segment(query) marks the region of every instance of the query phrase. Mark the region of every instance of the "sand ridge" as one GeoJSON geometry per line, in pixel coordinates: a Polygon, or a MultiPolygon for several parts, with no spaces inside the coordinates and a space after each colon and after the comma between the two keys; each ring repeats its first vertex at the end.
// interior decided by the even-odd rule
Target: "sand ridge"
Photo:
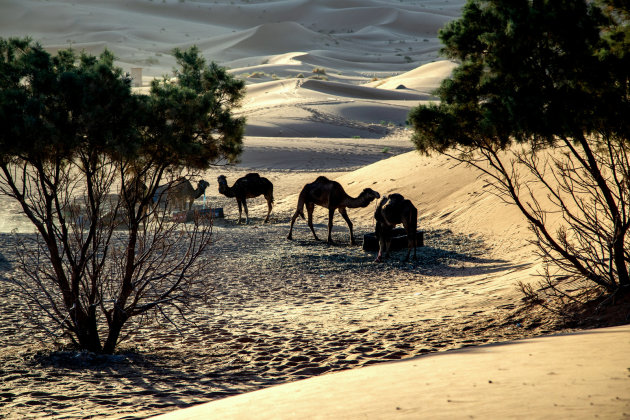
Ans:
{"type": "Polygon", "coordinates": [[[463,2],[407,2],[378,0],[358,1],[317,1],[295,0],[279,2],[266,1],[140,0],[111,1],[105,6],[96,2],[61,0],[6,0],[2,6],[3,12],[0,17],[1,36],[30,35],[44,42],[51,50],[71,46],[97,53],[105,46],[113,50],[123,67],[145,67],[146,74],[157,77],[169,72],[175,63],[168,54],[173,47],[183,48],[197,44],[207,56],[231,67],[231,61],[249,58],[252,63],[261,64],[273,55],[305,50],[325,61],[329,53],[343,59],[349,51],[364,57],[361,61],[347,60],[343,66],[333,66],[342,71],[362,72],[370,67],[381,72],[407,70],[437,58],[437,29],[457,15],[463,2]],[[409,63],[403,60],[404,55],[411,57],[409,63]]]}

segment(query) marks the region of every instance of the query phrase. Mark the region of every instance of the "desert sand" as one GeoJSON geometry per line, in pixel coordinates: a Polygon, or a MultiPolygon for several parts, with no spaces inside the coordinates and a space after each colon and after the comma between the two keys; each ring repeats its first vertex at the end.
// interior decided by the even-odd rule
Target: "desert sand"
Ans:
{"type": "Polygon", "coordinates": [[[623,418],[629,415],[630,403],[624,353],[630,351],[630,327],[626,325],[598,330],[475,347],[430,355],[404,361],[387,363],[332,375],[325,375],[224,399],[156,417],[160,419],[288,419],[316,418],[325,419],[356,418],[454,419],[463,418],[623,418]],[[601,348],[600,357],[594,358],[583,352],[584,346],[601,348]]]}
{"type": "MultiPolygon", "coordinates": [[[[630,381],[621,357],[627,353],[627,328],[523,341],[503,346],[489,344],[576,331],[550,315],[525,308],[517,282],[532,282],[542,266],[529,244],[530,232],[517,210],[491,194],[488,182],[471,168],[463,167],[443,156],[420,156],[414,151],[405,122],[408,111],[422,101],[434,101],[433,91],[455,66],[439,58],[438,28],[459,15],[463,1],[323,0],[251,1],[205,0],[114,0],[110,2],[46,0],[5,0],[0,6],[0,37],[29,35],[51,51],[72,46],[95,54],[111,48],[123,70],[142,67],[144,89],[151,78],[170,74],[175,63],[169,51],[197,44],[206,59],[217,61],[248,82],[247,94],[238,113],[247,117],[245,148],[239,165],[214,167],[199,175],[211,183],[206,199],[211,206],[224,208],[225,219],[216,219],[206,281],[217,297],[207,305],[199,304],[182,334],[172,326],[150,323],[133,332],[114,357],[56,351],[50,340],[24,317],[23,307],[1,281],[0,330],[0,413],[1,417],[141,418],[215,400],[220,400],[174,417],[256,418],[365,417],[453,418],[473,414],[485,417],[559,418],[600,416],[615,419],[629,412],[630,381]],[[351,244],[343,218],[334,216],[333,246],[314,240],[304,220],[297,220],[292,241],[285,239],[301,187],[321,174],[340,182],[352,197],[368,186],[383,194],[400,192],[417,206],[425,241],[416,261],[402,262],[403,253],[395,253],[385,264],[373,264],[375,255],[351,244]],[[226,174],[229,184],[253,170],[274,182],[275,205],[270,224],[263,224],[267,203],[261,198],[249,200],[251,225],[237,225],[237,203],[217,193],[216,176],[226,174]],[[584,409],[579,398],[590,395],[594,405],[584,409]]],[[[15,204],[0,196],[0,277],[13,270],[12,234],[29,235],[33,230],[15,204]]],[[[349,211],[358,241],[374,229],[374,206],[349,211]]],[[[320,237],[325,237],[326,212],[316,208],[315,221],[320,237]]]]}

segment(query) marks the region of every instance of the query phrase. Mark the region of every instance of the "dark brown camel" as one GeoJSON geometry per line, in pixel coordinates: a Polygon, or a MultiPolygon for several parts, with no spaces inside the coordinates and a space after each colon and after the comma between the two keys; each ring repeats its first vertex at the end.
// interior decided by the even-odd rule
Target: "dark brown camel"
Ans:
{"type": "Polygon", "coordinates": [[[400,194],[395,193],[388,196],[384,196],[380,202],[375,212],[374,216],[376,220],[376,236],[379,242],[379,248],[378,255],[375,262],[380,262],[389,255],[392,237],[392,231],[395,226],[399,224],[403,225],[406,231],[408,239],[408,249],[405,261],[409,259],[412,246],[414,250],[414,259],[416,259],[417,210],[410,200],[406,199],[400,194]]]}
{"type": "Polygon", "coordinates": [[[218,176],[219,193],[231,198],[236,198],[239,211],[239,216],[238,223],[241,223],[242,213],[242,208],[244,208],[246,219],[246,223],[249,223],[248,213],[248,209],[246,201],[247,198],[252,198],[263,195],[267,202],[268,206],[268,212],[264,222],[268,222],[272,208],[272,204],[274,200],[273,193],[273,184],[266,178],[261,176],[257,173],[248,173],[243,177],[239,178],[232,187],[228,186],[226,177],[223,175],[218,176]]]}
{"type": "Polygon", "coordinates": [[[294,223],[298,216],[305,218],[303,211],[305,204],[308,212],[308,224],[316,240],[319,240],[315,232],[312,221],[313,212],[315,205],[323,206],[329,210],[328,228],[328,236],[327,243],[333,243],[331,233],[332,229],[334,212],[337,209],[348,225],[350,232],[351,244],[356,245],[353,234],[353,225],[347,214],[346,208],[353,208],[366,207],[374,200],[380,197],[379,193],[369,188],[364,189],[358,197],[354,198],[349,196],[338,182],[330,180],[323,176],[319,176],[315,181],[304,186],[299,196],[297,209],[291,220],[290,231],[288,235],[288,239],[292,239],[292,231],[294,223]]]}

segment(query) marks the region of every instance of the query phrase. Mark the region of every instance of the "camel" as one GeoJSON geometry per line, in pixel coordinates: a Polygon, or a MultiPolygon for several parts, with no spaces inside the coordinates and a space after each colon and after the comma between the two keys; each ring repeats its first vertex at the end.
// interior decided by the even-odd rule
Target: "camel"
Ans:
{"type": "Polygon", "coordinates": [[[327,241],[330,245],[333,243],[331,235],[334,213],[337,209],[347,223],[350,232],[351,244],[356,245],[353,234],[353,225],[347,214],[347,208],[353,208],[366,207],[374,200],[380,197],[379,193],[369,188],[364,189],[358,197],[354,198],[348,195],[340,184],[323,176],[319,176],[315,181],[304,186],[299,196],[297,209],[291,220],[290,229],[287,239],[291,240],[293,226],[298,216],[304,217],[303,209],[306,204],[308,215],[308,224],[316,240],[319,240],[315,232],[312,221],[312,216],[315,205],[323,206],[328,209],[329,213],[328,224],[328,237],[327,241]]]}
{"type": "Polygon", "coordinates": [[[139,178],[133,177],[125,185],[121,185],[120,196],[127,207],[137,204],[139,204],[140,214],[144,216],[148,215],[150,212],[150,205],[154,204],[150,202],[150,197],[147,197],[148,191],[147,187],[139,178]]]}
{"type": "Polygon", "coordinates": [[[261,176],[257,173],[248,173],[243,177],[239,178],[232,187],[228,186],[226,177],[223,175],[218,176],[218,182],[219,186],[218,191],[227,197],[236,198],[239,211],[239,217],[238,222],[240,225],[242,218],[242,211],[244,207],[246,218],[246,224],[249,224],[248,209],[246,199],[257,197],[263,195],[267,202],[268,208],[268,213],[263,223],[268,223],[274,200],[273,193],[273,184],[266,178],[261,176]]]}
{"type": "Polygon", "coordinates": [[[158,203],[166,202],[169,209],[190,210],[195,199],[199,198],[205,191],[209,184],[207,181],[203,180],[198,181],[197,187],[195,190],[190,182],[190,181],[183,177],[179,178],[157,188],[154,200],[158,203]]]}
{"type": "Polygon", "coordinates": [[[381,200],[375,212],[376,226],[375,232],[379,242],[379,250],[375,262],[381,262],[389,253],[392,238],[391,236],[393,228],[397,225],[402,223],[406,231],[408,240],[408,248],[405,260],[406,262],[409,258],[412,246],[414,250],[414,261],[416,258],[416,242],[417,220],[418,215],[417,210],[410,200],[406,199],[400,194],[395,193],[388,196],[384,196],[381,200]]]}

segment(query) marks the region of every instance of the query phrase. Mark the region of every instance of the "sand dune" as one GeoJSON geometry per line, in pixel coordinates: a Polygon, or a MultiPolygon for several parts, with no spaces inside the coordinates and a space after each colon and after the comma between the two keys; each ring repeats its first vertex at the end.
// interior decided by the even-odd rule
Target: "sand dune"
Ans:
{"type": "Polygon", "coordinates": [[[310,30],[293,21],[265,24],[231,34],[217,36],[198,43],[199,48],[206,54],[212,57],[216,56],[223,57],[227,60],[234,60],[242,57],[261,56],[270,56],[276,54],[283,54],[287,51],[296,51],[317,49],[329,40],[326,36],[310,30]]]}
{"type": "Polygon", "coordinates": [[[219,418],[226,419],[248,419],[254,411],[258,419],[296,419],[312,417],[324,419],[395,418],[399,419],[522,418],[623,418],[630,409],[630,380],[623,367],[625,360],[620,355],[630,350],[630,327],[622,326],[598,331],[528,340],[485,346],[370,367],[355,371],[323,376],[225,399],[157,417],[162,420],[219,418]],[[583,347],[599,346],[601,359],[583,353],[583,347]]]}
{"type": "Polygon", "coordinates": [[[364,86],[377,87],[387,89],[396,89],[403,85],[405,89],[410,89],[422,92],[431,93],[438,88],[442,80],[448,77],[452,71],[456,66],[456,64],[446,60],[443,60],[426,64],[410,71],[385,79],[367,83],[364,86]]]}
{"type": "Polygon", "coordinates": [[[260,56],[259,65],[271,55],[292,52],[312,52],[314,56],[336,53],[336,59],[342,60],[349,51],[358,56],[337,67],[341,71],[365,71],[361,64],[381,64],[380,73],[411,69],[421,63],[437,58],[437,28],[457,15],[461,2],[449,3],[448,7],[429,3],[412,4],[390,1],[324,1],[256,2],[148,0],[111,1],[104,5],[88,1],[53,0],[45,2],[34,0],[8,0],[3,2],[0,23],[0,36],[31,36],[52,49],[74,46],[97,54],[105,45],[92,42],[103,42],[118,56],[122,67],[144,67],[146,75],[159,76],[169,72],[175,63],[169,53],[172,48],[199,45],[209,58],[234,67],[230,62],[260,56]],[[404,54],[411,58],[403,61],[404,54]]]}
{"type": "Polygon", "coordinates": [[[357,86],[376,78],[385,78],[415,69],[420,65],[437,58],[437,29],[458,14],[459,4],[420,3],[414,4],[389,1],[344,1],[238,2],[234,5],[227,1],[113,1],[104,6],[91,2],[12,0],[3,4],[0,16],[0,36],[30,35],[52,51],[70,46],[97,54],[107,47],[115,53],[124,69],[143,67],[145,83],[153,76],[168,74],[175,64],[170,54],[171,49],[197,45],[206,57],[232,67],[233,74],[244,78],[251,85],[287,78],[313,77],[312,69],[323,68],[327,81],[304,80],[292,92],[284,91],[280,102],[277,88],[266,85],[250,89],[247,102],[255,105],[242,109],[249,122],[247,134],[257,136],[356,137],[376,138],[390,132],[388,125],[404,125],[408,111],[417,101],[431,99],[428,95],[442,74],[409,73],[403,78],[371,85],[382,88],[378,90],[357,86]],[[285,113],[285,104],[298,103],[299,109],[285,113]],[[346,104],[331,104],[336,100],[354,101],[346,104]],[[403,83],[408,90],[394,90],[403,83]]]}
{"type": "MultiPolygon", "coordinates": [[[[357,137],[372,138],[381,137],[394,130],[404,126],[410,109],[422,101],[426,101],[435,98],[427,94],[406,90],[396,89],[390,90],[356,85],[347,83],[308,79],[292,79],[271,81],[249,85],[247,98],[241,112],[248,120],[246,134],[253,136],[287,136],[310,137],[357,137]]],[[[419,81],[418,84],[431,83],[419,81]]]]}
{"type": "Polygon", "coordinates": [[[431,99],[429,96],[393,90],[391,91],[380,90],[361,86],[355,86],[330,82],[326,82],[318,80],[308,80],[299,86],[303,89],[308,89],[320,93],[357,99],[383,100],[390,101],[414,101],[416,102],[431,99]]]}

